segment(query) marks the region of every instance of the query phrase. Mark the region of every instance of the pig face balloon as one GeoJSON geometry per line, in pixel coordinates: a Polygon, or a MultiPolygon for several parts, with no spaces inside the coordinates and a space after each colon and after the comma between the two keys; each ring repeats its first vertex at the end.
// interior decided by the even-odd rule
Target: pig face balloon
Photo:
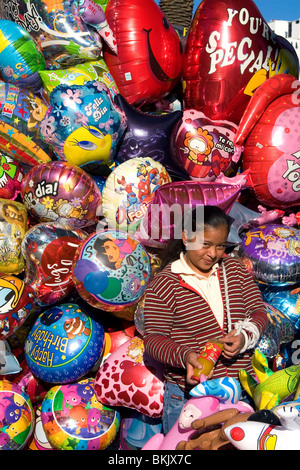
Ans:
{"type": "Polygon", "coordinates": [[[267,79],[275,74],[288,73],[297,77],[299,72],[299,61],[295,50],[287,40],[275,34],[268,25],[252,0],[230,0],[225,2],[218,0],[204,0],[200,4],[196,12],[188,35],[183,67],[184,95],[185,108],[194,108],[205,113],[210,119],[227,119],[238,124],[253,92],[267,79]]]}
{"type": "Polygon", "coordinates": [[[289,75],[282,74],[268,79],[255,93],[251,99],[238,128],[235,140],[236,146],[244,145],[243,158],[243,169],[248,171],[252,187],[258,200],[262,203],[273,208],[282,209],[299,205],[300,201],[300,99],[300,82],[289,75]]]}

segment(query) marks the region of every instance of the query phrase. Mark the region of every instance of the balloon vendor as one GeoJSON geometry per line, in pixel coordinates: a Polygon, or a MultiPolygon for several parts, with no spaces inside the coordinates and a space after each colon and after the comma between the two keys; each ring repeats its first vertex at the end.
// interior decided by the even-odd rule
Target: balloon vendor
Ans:
{"type": "Polygon", "coordinates": [[[144,309],[144,340],[146,352],[165,365],[165,381],[164,402],[162,422],[163,432],[167,434],[178,418],[183,405],[190,397],[188,391],[198,383],[193,376],[194,368],[202,370],[198,358],[207,340],[212,337],[219,338],[223,345],[222,353],[212,372],[206,379],[228,376],[238,378],[239,368],[252,372],[251,351],[255,346],[267,326],[267,312],[260,293],[250,274],[238,259],[225,255],[226,243],[230,227],[229,218],[221,208],[207,205],[194,207],[185,213],[182,219],[181,238],[174,236],[165,250],[160,269],[146,290],[144,309]]]}

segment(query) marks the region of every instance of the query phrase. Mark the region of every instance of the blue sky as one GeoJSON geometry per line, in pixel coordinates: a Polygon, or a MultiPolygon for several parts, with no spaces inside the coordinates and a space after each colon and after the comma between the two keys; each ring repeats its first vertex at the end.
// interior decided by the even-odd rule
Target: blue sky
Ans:
{"type": "MultiPolygon", "coordinates": [[[[300,18],[300,0],[254,0],[264,19],[268,22],[272,19],[281,20],[285,20],[292,21],[300,18]]],[[[195,0],[194,4],[195,10],[201,2],[201,1],[195,0]]],[[[241,0],[241,8],[245,4],[246,7],[247,0],[244,2],[241,0]]]]}

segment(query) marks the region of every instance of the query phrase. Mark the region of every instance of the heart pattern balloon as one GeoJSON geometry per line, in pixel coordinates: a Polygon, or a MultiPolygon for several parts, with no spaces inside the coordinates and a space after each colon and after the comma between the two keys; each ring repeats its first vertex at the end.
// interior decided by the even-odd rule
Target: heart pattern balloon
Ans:
{"type": "Polygon", "coordinates": [[[113,406],[122,406],[134,409],[150,417],[156,418],[162,416],[164,387],[163,382],[163,366],[144,352],[144,344],[141,338],[135,337],[122,345],[108,357],[98,371],[95,378],[95,393],[97,398],[101,403],[113,406]]]}
{"type": "Polygon", "coordinates": [[[298,78],[299,62],[296,52],[291,44],[285,39],[275,34],[268,25],[252,0],[230,0],[225,2],[218,0],[204,0],[200,4],[196,12],[188,35],[183,67],[184,93],[185,108],[194,108],[203,112],[212,119],[227,119],[238,124],[253,92],[268,78],[278,73],[289,73],[298,78]]]}

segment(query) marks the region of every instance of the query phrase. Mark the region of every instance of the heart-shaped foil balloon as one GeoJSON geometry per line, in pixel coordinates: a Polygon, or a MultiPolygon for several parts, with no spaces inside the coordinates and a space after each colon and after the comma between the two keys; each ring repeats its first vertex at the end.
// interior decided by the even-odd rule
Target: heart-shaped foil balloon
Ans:
{"type": "Polygon", "coordinates": [[[285,73],[298,77],[299,69],[299,62],[296,52],[291,44],[284,38],[275,34],[268,25],[252,0],[204,0],[200,4],[196,12],[188,35],[183,67],[184,95],[185,108],[194,108],[203,112],[212,119],[227,119],[238,124],[253,92],[268,78],[276,74],[285,73]]]}
{"type": "Polygon", "coordinates": [[[80,230],[69,230],[57,224],[37,224],[28,231],[23,240],[21,248],[23,256],[26,260],[26,275],[25,282],[34,289],[36,296],[36,303],[42,306],[51,305],[61,300],[71,293],[74,287],[72,275],[72,266],[76,250],[82,241],[86,238],[86,234],[80,230]]]}

